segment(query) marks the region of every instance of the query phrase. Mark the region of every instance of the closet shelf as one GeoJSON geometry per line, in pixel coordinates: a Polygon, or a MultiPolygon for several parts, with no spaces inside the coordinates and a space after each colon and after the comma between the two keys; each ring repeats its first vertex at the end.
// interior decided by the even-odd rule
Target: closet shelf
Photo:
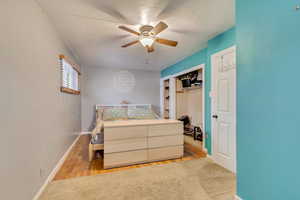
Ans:
{"type": "Polygon", "coordinates": [[[164,81],[164,97],[165,101],[164,106],[164,118],[167,119],[169,118],[169,108],[170,94],[170,90],[169,79],[168,79],[164,81]]]}
{"type": "Polygon", "coordinates": [[[201,89],[203,87],[201,86],[191,86],[193,87],[188,87],[182,89],[184,90],[188,90],[201,89]]]}

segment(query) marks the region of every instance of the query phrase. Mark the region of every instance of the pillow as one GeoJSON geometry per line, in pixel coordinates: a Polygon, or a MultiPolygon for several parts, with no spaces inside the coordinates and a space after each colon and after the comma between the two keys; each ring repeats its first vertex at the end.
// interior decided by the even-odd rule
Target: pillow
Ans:
{"type": "Polygon", "coordinates": [[[128,118],[131,119],[156,119],[156,117],[152,110],[148,108],[128,108],[128,118]]]}
{"type": "Polygon", "coordinates": [[[103,120],[107,121],[114,120],[124,120],[128,119],[127,110],[126,108],[105,108],[103,112],[103,120]]]}

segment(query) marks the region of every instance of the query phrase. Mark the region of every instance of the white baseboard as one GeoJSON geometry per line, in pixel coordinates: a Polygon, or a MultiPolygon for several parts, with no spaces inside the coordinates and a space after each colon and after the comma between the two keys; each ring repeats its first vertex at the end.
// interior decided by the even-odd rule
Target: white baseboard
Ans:
{"type": "Polygon", "coordinates": [[[206,153],[207,157],[213,160],[212,156],[208,154],[208,150],[205,148],[202,150],[206,153]]]}
{"type": "Polygon", "coordinates": [[[84,131],[80,133],[82,134],[80,135],[85,135],[93,133],[90,131],[84,131]]]}
{"type": "Polygon", "coordinates": [[[212,159],[212,156],[208,154],[208,152],[207,148],[204,148],[203,150],[206,154],[207,157],[212,159]]]}
{"type": "Polygon", "coordinates": [[[237,195],[235,195],[235,200],[242,200],[242,198],[241,198],[237,195]]]}
{"type": "Polygon", "coordinates": [[[67,150],[62,157],[58,162],[47,178],[46,180],[41,187],[34,197],[33,200],[38,200],[40,196],[43,192],[48,184],[52,181],[56,174],[59,170],[63,164],[71,150],[78,140],[80,136],[79,134],[74,141],[67,150]]]}

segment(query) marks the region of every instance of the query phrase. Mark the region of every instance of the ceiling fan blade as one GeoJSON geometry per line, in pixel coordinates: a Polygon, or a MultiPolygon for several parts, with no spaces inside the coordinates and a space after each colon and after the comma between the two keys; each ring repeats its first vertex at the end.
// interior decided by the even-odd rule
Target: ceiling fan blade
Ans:
{"type": "Polygon", "coordinates": [[[168,28],[168,25],[167,24],[163,22],[160,22],[150,31],[156,35],[158,34],[167,28],[168,28]]]}
{"type": "Polygon", "coordinates": [[[148,53],[150,53],[154,51],[153,45],[151,46],[146,46],[147,48],[148,53]]]}
{"type": "Polygon", "coordinates": [[[119,28],[130,33],[134,34],[139,36],[141,34],[127,27],[120,25],[122,26],[117,27],[119,28]]]}
{"type": "Polygon", "coordinates": [[[124,45],[120,46],[124,48],[135,44],[139,42],[139,40],[134,40],[136,41],[133,41],[124,45]]]}
{"type": "Polygon", "coordinates": [[[175,46],[173,47],[177,46],[178,42],[176,41],[170,40],[159,38],[157,38],[156,41],[157,42],[161,44],[162,44],[170,46],[175,46]]]}

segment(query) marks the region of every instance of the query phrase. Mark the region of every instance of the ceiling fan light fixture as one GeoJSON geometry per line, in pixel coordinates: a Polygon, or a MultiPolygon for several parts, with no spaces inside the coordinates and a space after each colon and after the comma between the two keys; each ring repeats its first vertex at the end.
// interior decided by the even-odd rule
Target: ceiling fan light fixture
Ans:
{"type": "Polygon", "coordinates": [[[160,33],[165,30],[168,26],[167,24],[163,22],[159,22],[156,26],[147,25],[143,25],[139,28],[139,32],[138,32],[127,27],[122,25],[118,27],[118,28],[135,35],[139,36],[140,37],[136,39],[138,40],[135,40],[126,44],[122,45],[123,48],[131,46],[140,42],[146,49],[148,53],[150,53],[154,51],[153,44],[156,43],[174,47],[177,46],[177,41],[170,40],[158,37],[156,36],[160,33]]]}
{"type": "Polygon", "coordinates": [[[155,38],[150,36],[141,36],[140,41],[140,43],[145,47],[147,46],[151,47],[154,42],[155,38]]]}

